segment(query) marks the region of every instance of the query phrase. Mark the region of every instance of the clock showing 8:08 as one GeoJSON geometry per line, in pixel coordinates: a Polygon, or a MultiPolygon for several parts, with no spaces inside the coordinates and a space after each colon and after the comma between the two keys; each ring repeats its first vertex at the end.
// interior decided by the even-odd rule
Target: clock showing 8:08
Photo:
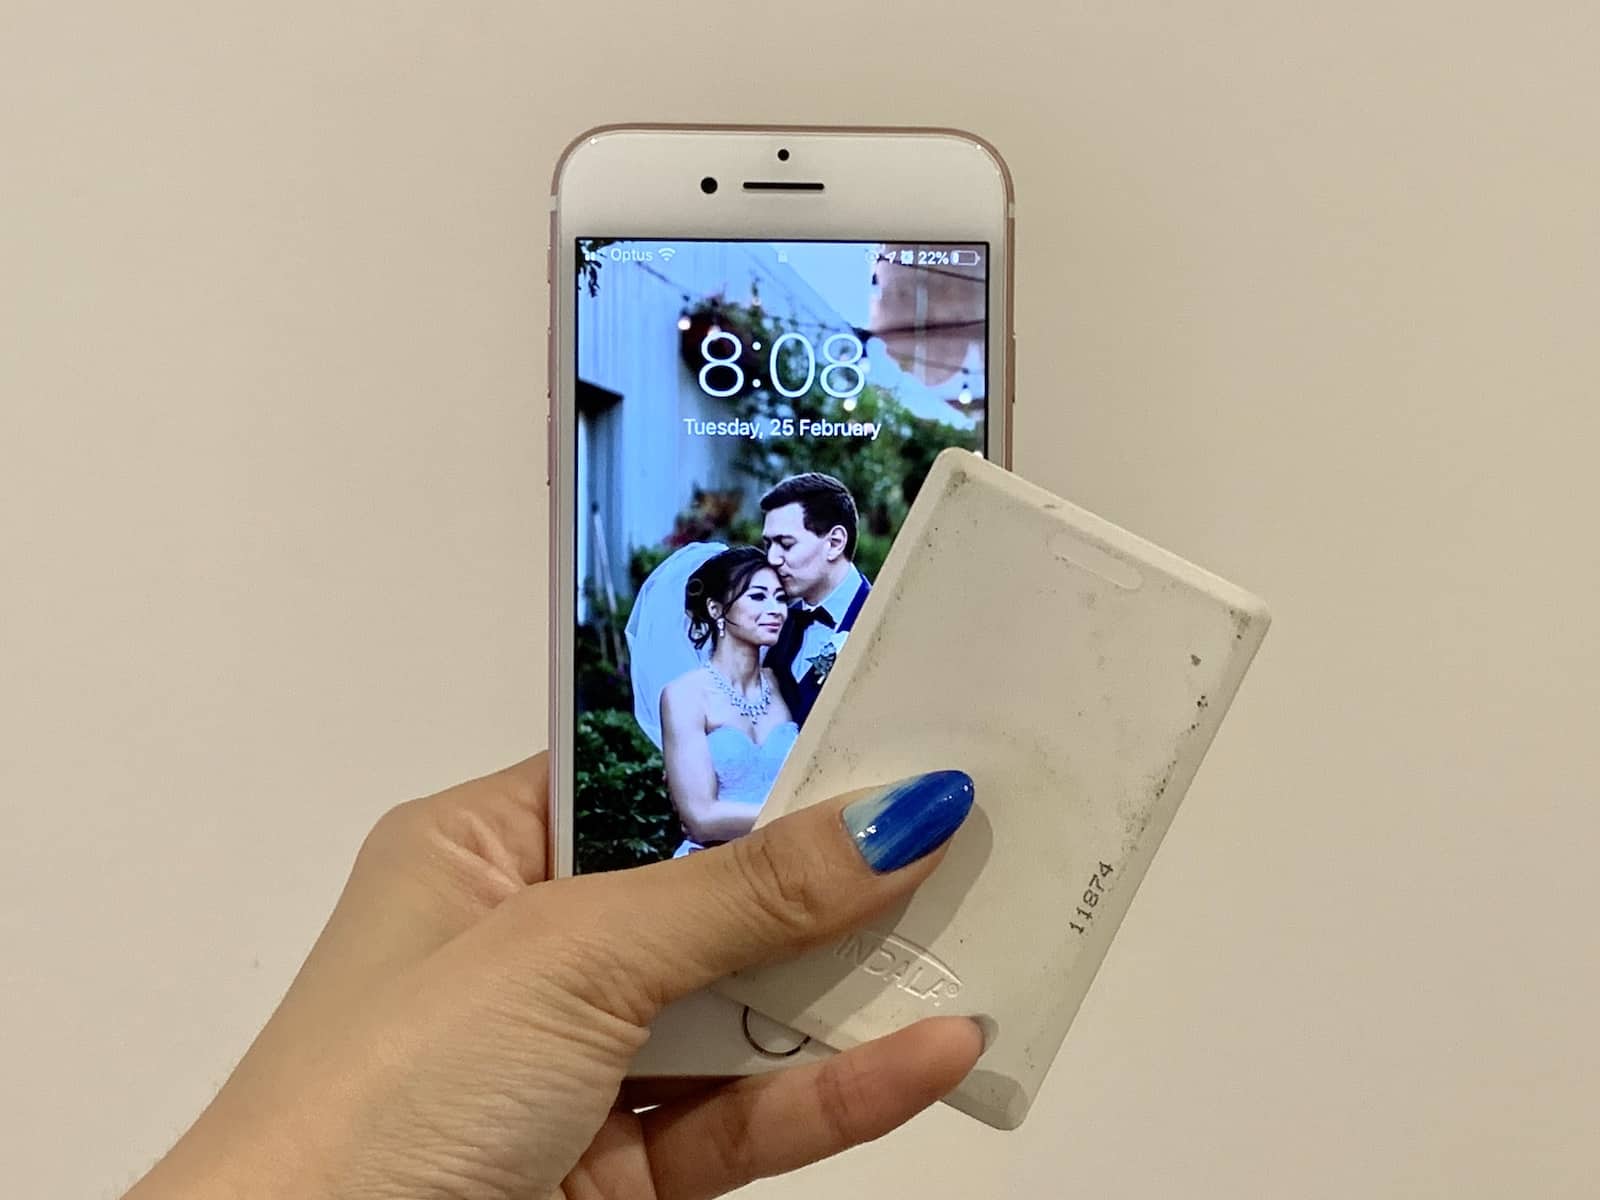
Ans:
{"type": "MultiPolygon", "coordinates": [[[[867,367],[862,340],[852,332],[833,333],[822,342],[819,361],[818,349],[807,335],[787,331],[776,338],[767,349],[768,382],[779,395],[792,399],[808,393],[815,383],[831,398],[850,401],[860,394],[865,385],[867,367]]],[[[746,356],[746,345],[737,334],[714,326],[700,341],[701,366],[698,372],[698,385],[709,397],[726,398],[742,393],[747,387],[762,388],[762,380],[749,378],[741,362],[746,356]]],[[[762,342],[753,341],[748,349],[758,355],[764,349],[762,342]]]]}

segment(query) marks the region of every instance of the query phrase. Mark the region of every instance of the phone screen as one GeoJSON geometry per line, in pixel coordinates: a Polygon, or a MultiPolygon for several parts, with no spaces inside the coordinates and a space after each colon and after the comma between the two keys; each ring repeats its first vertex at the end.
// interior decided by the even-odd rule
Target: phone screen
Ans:
{"type": "Polygon", "coordinates": [[[580,873],[623,868],[694,852],[748,833],[823,686],[936,454],[951,446],[986,453],[990,247],[985,243],[577,238],[575,457],[576,461],[574,763],[574,869],[580,873]]]}

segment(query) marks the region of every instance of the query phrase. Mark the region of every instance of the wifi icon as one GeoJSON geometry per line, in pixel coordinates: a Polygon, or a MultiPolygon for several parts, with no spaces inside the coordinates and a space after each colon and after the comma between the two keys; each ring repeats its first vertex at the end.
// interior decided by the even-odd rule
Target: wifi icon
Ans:
{"type": "Polygon", "coordinates": [[[665,247],[661,247],[658,251],[659,256],[663,262],[670,262],[677,252],[675,248],[669,246],[665,247]]]}

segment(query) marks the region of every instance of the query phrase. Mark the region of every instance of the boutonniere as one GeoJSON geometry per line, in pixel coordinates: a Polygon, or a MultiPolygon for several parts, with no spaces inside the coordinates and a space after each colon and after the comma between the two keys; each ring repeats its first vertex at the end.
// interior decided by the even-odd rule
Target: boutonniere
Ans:
{"type": "Polygon", "coordinates": [[[848,636],[848,631],[839,631],[831,635],[811,661],[809,671],[814,675],[819,686],[825,682],[837,659],[839,652],[848,636]]]}

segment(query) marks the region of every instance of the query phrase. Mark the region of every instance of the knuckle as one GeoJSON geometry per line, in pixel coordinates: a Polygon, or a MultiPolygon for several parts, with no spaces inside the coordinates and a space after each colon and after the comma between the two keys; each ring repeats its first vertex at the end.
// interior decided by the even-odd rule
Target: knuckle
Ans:
{"type": "Polygon", "coordinates": [[[583,887],[579,880],[562,880],[530,887],[515,899],[518,935],[543,982],[586,1005],[642,1027],[661,1005],[648,984],[654,973],[649,969],[648,950],[636,935],[635,915],[605,899],[603,890],[583,887]]]}
{"type": "Polygon", "coordinates": [[[763,830],[729,843],[733,847],[732,862],[760,914],[791,938],[802,938],[812,932],[825,910],[825,890],[818,885],[816,871],[803,853],[792,851],[783,852],[763,830]]]}
{"type": "Polygon", "coordinates": [[[370,828],[363,841],[359,853],[361,859],[388,859],[411,848],[416,843],[419,802],[414,799],[393,806],[384,812],[370,828]]]}
{"type": "Polygon", "coordinates": [[[646,1026],[656,1006],[640,978],[635,965],[610,937],[587,932],[554,941],[541,972],[546,982],[552,984],[562,993],[580,1002],[588,1010],[607,1013],[632,1025],[646,1026]]]}

